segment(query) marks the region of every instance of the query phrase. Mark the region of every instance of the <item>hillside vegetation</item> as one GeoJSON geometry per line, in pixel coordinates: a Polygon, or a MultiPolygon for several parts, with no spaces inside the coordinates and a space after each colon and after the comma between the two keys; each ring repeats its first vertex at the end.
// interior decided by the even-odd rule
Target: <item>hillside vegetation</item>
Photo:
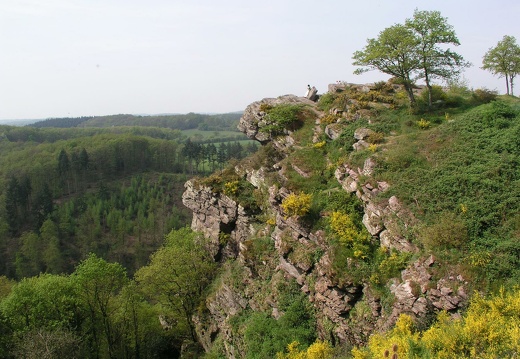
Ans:
{"type": "MultiPolygon", "coordinates": [[[[230,347],[245,358],[279,357],[350,357],[349,347],[371,343],[365,333],[378,328],[386,328],[401,315],[409,314],[417,337],[435,322],[436,313],[449,312],[440,322],[464,313],[471,293],[478,292],[492,295],[504,287],[511,288],[518,284],[518,247],[520,232],[519,152],[520,102],[512,97],[499,97],[487,90],[471,91],[457,85],[445,90],[434,86],[434,106],[428,110],[428,93],[417,91],[417,109],[411,113],[399,86],[379,82],[366,91],[349,83],[322,96],[317,106],[320,126],[315,126],[317,114],[304,105],[264,100],[252,105],[251,113],[256,114],[256,106],[268,116],[277,108],[286,115],[280,123],[275,116],[251,122],[265,125],[252,134],[262,142],[266,132],[270,139],[258,153],[235,168],[238,173],[246,173],[242,179],[233,171],[220,173],[200,182],[202,193],[208,184],[214,193],[231,197],[245,208],[260,208],[251,220],[258,230],[243,243],[236,261],[228,262],[208,298],[208,324],[216,322],[221,329],[230,326],[233,335],[217,335],[208,357],[230,356],[230,347]],[[289,289],[283,285],[289,279],[307,295],[314,306],[298,309],[301,320],[290,325],[298,331],[280,340],[278,332],[290,333],[284,326],[286,316],[293,317],[283,303],[289,289]],[[401,208],[394,219],[383,224],[394,237],[390,243],[372,228],[367,213],[383,210],[391,198],[398,198],[401,208]],[[338,168],[360,168],[357,181],[357,198],[343,191],[352,185],[339,182],[338,168]],[[220,302],[219,297],[231,287],[234,294],[250,301],[246,308],[220,302]],[[343,294],[352,306],[342,310],[330,306],[333,292],[353,291],[353,297],[343,294]],[[262,183],[237,192],[226,190],[246,179],[252,183],[255,170],[262,174],[262,183]],[[225,312],[238,310],[239,314],[226,320],[216,315],[214,305],[225,312]],[[315,334],[305,331],[307,318],[316,321],[315,334]],[[324,275],[330,280],[324,292],[319,287],[324,275]],[[427,274],[426,280],[413,276],[414,271],[427,274]],[[269,313],[272,309],[284,313],[278,319],[269,313]],[[250,293],[244,283],[256,288],[256,294],[250,293]],[[409,297],[403,297],[399,290],[409,290],[409,297]],[[372,188],[382,189],[367,197],[372,188]],[[329,311],[339,310],[337,319],[329,311]],[[402,301],[412,297],[412,305],[402,301]]],[[[444,349],[445,358],[489,351],[473,347],[480,341],[475,338],[460,351],[444,349]]],[[[358,358],[385,357],[379,348],[355,352],[358,358]]],[[[413,350],[417,357],[435,357],[440,351],[413,350]]],[[[399,355],[412,353],[400,347],[399,355]]],[[[240,236],[238,226],[230,236],[240,236]]],[[[502,349],[509,353],[512,347],[508,344],[502,349]]],[[[384,345],[393,341],[391,332],[384,345]]],[[[494,335],[484,330],[479,335],[494,335]]]]}
{"type": "Polygon", "coordinates": [[[2,127],[0,234],[2,264],[0,282],[0,357],[143,358],[200,357],[288,358],[485,357],[513,357],[518,350],[517,317],[520,246],[520,100],[483,90],[470,91],[462,86],[433,87],[432,107],[427,92],[416,89],[417,107],[410,112],[406,93],[400,84],[382,82],[366,86],[338,84],[317,103],[294,97],[269,98],[250,105],[239,123],[242,130],[262,144],[260,150],[238,142],[202,143],[185,137],[179,129],[153,127],[31,128],[2,127]],[[193,215],[192,230],[186,227],[190,216],[180,197],[193,215]],[[373,213],[384,213],[374,222],[373,213]]]}

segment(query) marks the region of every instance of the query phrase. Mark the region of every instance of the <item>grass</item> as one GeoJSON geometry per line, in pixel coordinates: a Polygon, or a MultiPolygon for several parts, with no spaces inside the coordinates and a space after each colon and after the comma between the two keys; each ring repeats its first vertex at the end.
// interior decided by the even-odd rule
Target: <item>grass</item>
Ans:
{"type": "Polygon", "coordinates": [[[520,283],[520,272],[515,269],[519,261],[512,253],[520,253],[520,246],[516,244],[520,238],[520,110],[520,100],[508,98],[506,100],[479,106],[435,125],[429,129],[411,128],[406,132],[387,140],[386,149],[376,154],[378,164],[376,179],[390,182],[391,188],[384,196],[396,195],[427,225],[419,235],[419,245],[426,244],[428,250],[444,256],[441,252],[449,251],[452,256],[461,258],[469,251],[476,253],[485,251],[491,254],[487,262],[472,266],[485,281],[502,283],[506,280],[520,283]],[[440,234],[441,225],[446,234],[440,234]]]}

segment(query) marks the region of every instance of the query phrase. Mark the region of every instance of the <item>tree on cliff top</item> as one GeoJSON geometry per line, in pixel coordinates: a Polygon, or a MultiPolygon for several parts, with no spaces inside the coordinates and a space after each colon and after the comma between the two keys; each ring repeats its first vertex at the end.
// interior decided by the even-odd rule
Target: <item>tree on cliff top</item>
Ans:
{"type": "Polygon", "coordinates": [[[505,35],[501,41],[499,41],[495,47],[489,49],[483,57],[483,69],[487,70],[500,77],[505,77],[506,81],[506,87],[507,95],[513,95],[513,82],[516,75],[520,73],[520,47],[516,42],[516,37],[505,35]]]}
{"type": "Polygon", "coordinates": [[[423,11],[415,10],[412,20],[407,18],[404,25],[413,31],[418,40],[418,44],[416,52],[420,60],[420,69],[417,77],[424,79],[428,90],[428,106],[432,107],[432,90],[431,79],[438,78],[447,80],[458,76],[463,69],[472,65],[463,59],[461,55],[448,48],[446,50],[438,45],[461,45],[452,26],[447,23],[447,19],[441,16],[440,11],[423,11]]]}
{"type": "Polygon", "coordinates": [[[368,39],[367,44],[363,50],[355,52],[353,56],[355,66],[362,66],[353,73],[359,74],[375,69],[395,77],[403,84],[410,100],[410,104],[413,108],[416,102],[414,97],[413,88],[414,81],[418,79],[424,79],[429,92],[429,106],[432,106],[432,93],[431,78],[451,79],[459,75],[463,68],[470,65],[462,56],[448,49],[443,49],[438,45],[460,45],[452,27],[438,11],[420,11],[416,10],[412,19],[407,19],[405,24],[397,24],[383,30],[376,39],[368,39]]]}
{"type": "Polygon", "coordinates": [[[413,91],[413,73],[419,69],[421,64],[417,54],[418,40],[412,31],[404,25],[396,24],[380,32],[378,38],[374,39],[368,39],[367,44],[363,50],[355,52],[353,56],[355,66],[363,66],[355,71],[357,75],[375,69],[398,78],[402,82],[409,97],[411,106],[414,107],[416,102],[413,91]]]}

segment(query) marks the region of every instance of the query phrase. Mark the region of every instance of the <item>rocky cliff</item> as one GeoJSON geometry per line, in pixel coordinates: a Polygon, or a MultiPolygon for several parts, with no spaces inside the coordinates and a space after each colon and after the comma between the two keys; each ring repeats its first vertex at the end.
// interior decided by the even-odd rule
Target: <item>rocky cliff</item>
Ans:
{"type": "MultiPolygon", "coordinates": [[[[316,103],[305,98],[288,95],[254,102],[246,108],[238,126],[248,137],[262,144],[261,154],[235,165],[231,178],[222,175],[215,180],[191,180],[186,183],[183,202],[193,213],[192,228],[205,234],[212,241],[208,249],[217,261],[222,262],[222,271],[207,298],[206,307],[195,318],[201,343],[209,351],[217,341],[229,358],[243,357],[245,348],[232,319],[246,311],[262,311],[276,318],[283,314],[279,306],[278,289],[281,284],[294,281],[315,309],[316,327],[319,338],[356,345],[364,344],[371,332],[390,328],[401,313],[409,313],[419,322],[427,320],[435,311],[442,310],[454,313],[465,303],[467,284],[461,275],[440,270],[441,263],[435,258],[418,251],[413,231],[421,224],[397,197],[384,195],[392,185],[372,178],[378,160],[369,155],[358,168],[345,156],[333,159],[323,152],[324,167],[320,169],[299,157],[298,152],[318,151],[323,144],[341,140],[345,124],[351,124],[361,117],[373,116],[354,99],[327,112],[321,111],[316,103]],[[314,199],[325,203],[339,192],[351,201],[356,201],[364,233],[368,232],[366,247],[381,258],[376,262],[361,258],[347,258],[342,267],[338,267],[338,242],[331,239],[333,235],[327,225],[331,215],[326,206],[312,216],[288,215],[282,203],[292,194],[301,192],[294,184],[324,178],[328,170],[332,175],[329,182],[336,181],[335,185],[313,193],[314,199]],[[264,130],[270,123],[269,110],[281,105],[299,106],[302,114],[301,123],[274,134],[264,130]],[[385,263],[397,263],[401,263],[397,271],[383,271],[385,263]],[[248,204],[252,197],[256,204],[253,210],[248,204]],[[363,271],[374,272],[369,278],[363,271]]],[[[340,148],[347,154],[368,149],[374,132],[360,126],[351,137],[352,148],[340,148]]],[[[363,94],[371,92],[371,85],[348,85],[363,94]]],[[[328,88],[331,93],[343,91],[347,85],[335,85],[328,88]]]]}

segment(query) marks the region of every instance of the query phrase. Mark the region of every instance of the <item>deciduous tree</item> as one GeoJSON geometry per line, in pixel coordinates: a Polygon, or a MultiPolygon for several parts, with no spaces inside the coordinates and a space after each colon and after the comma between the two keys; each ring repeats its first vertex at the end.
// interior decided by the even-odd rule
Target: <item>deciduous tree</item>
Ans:
{"type": "Polygon", "coordinates": [[[411,29],[401,24],[396,24],[380,32],[378,38],[367,39],[367,44],[362,51],[356,51],[353,56],[355,66],[363,66],[355,71],[357,75],[372,70],[377,70],[397,78],[402,82],[410,100],[411,107],[414,107],[416,102],[413,90],[413,78],[414,72],[418,71],[421,67],[421,60],[418,53],[419,40],[411,29]]]}
{"type": "Polygon", "coordinates": [[[116,296],[128,282],[125,270],[119,263],[109,263],[93,254],[90,254],[89,257],[80,263],[71,277],[74,282],[77,286],[80,300],[88,309],[88,333],[94,347],[92,348],[95,353],[106,351],[108,358],[116,358],[116,343],[115,330],[113,324],[114,316],[119,304],[116,300],[116,296]]]}
{"type": "Polygon", "coordinates": [[[143,291],[152,299],[160,303],[168,314],[174,316],[178,329],[185,330],[190,340],[197,341],[192,316],[200,304],[204,290],[210,282],[214,274],[215,264],[213,259],[209,253],[204,247],[204,238],[199,234],[186,228],[170,232],[166,237],[166,242],[164,246],[152,255],[150,264],[140,269],[135,276],[143,291]]]}
{"type": "Polygon", "coordinates": [[[514,88],[514,79],[520,72],[520,47],[516,42],[516,37],[505,35],[502,40],[498,42],[496,46],[489,49],[483,57],[483,64],[482,68],[500,77],[505,77],[506,83],[506,91],[507,95],[514,95],[513,86],[514,88]]]}
{"type": "Polygon", "coordinates": [[[416,49],[417,55],[420,60],[420,66],[418,78],[424,79],[428,90],[428,106],[432,107],[432,90],[431,79],[438,78],[446,80],[456,78],[464,68],[470,66],[469,62],[465,61],[461,55],[453,51],[449,48],[441,48],[440,45],[452,45],[456,46],[461,45],[452,26],[448,24],[447,19],[441,15],[440,11],[423,11],[415,10],[413,18],[406,20],[405,26],[413,31],[418,40],[418,45],[416,49]]]}

